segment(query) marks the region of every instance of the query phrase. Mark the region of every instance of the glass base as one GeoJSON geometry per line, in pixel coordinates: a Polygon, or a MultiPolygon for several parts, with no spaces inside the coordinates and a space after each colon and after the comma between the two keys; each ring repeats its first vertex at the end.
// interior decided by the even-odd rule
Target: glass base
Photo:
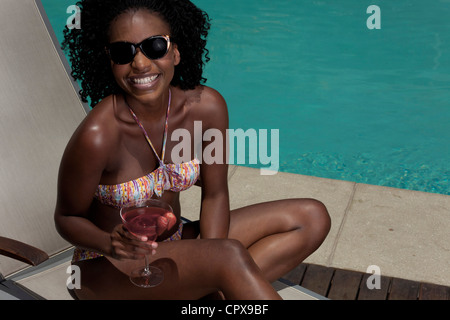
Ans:
{"type": "Polygon", "coordinates": [[[140,268],[132,271],[130,275],[130,279],[133,284],[139,287],[144,288],[149,288],[154,287],[158,285],[162,282],[164,278],[163,273],[160,269],[149,265],[148,271],[144,268],[140,268]]]}

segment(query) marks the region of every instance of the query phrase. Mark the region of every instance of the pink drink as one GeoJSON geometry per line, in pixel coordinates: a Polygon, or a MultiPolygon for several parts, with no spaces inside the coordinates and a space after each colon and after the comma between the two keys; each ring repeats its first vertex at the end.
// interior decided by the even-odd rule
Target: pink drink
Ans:
{"type": "MultiPolygon", "coordinates": [[[[177,220],[170,205],[158,199],[144,199],[120,208],[120,215],[125,228],[131,233],[137,236],[143,236],[147,237],[149,241],[155,241],[158,235],[164,232],[170,225],[172,220],[177,220]]],[[[162,282],[164,278],[163,271],[157,267],[150,265],[147,255],[145,255],[145,266],[131,271],[129,277],[131,282],[137,286],[143,288],[148,288],[156,286],[162,282]]]]}
{"type": "Polygon", "coordinates": [[[141,208],[137,208],[125,213],[123,217],[126,227],[129,231],[131,233],[137,236],[144,236],[148,237],[148,240],[153,241],[157,238],[157,231],[158,219],[171,211],[169,211],[163,208],[155,207],[143,207],[141,208]]]}

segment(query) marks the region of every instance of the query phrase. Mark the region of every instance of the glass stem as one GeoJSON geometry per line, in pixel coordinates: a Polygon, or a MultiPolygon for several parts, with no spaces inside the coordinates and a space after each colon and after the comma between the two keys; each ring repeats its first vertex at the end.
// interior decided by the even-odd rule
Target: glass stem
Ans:
{"type": "Polygon", "coordinates": [[[144,274],[146,275],[150,275],[151,272],[150,271],[149,266],[148,255],[145,255],[145,265],[144,274]]]}

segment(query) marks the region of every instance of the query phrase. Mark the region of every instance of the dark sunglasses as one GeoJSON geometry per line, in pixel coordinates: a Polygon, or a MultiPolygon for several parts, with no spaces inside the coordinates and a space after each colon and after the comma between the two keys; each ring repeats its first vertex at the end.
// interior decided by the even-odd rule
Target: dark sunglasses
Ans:
{"type": "Polygon", "coordinates": [[[157,36],[153,36],[144,40],[140,43],[136,44],[128,42],[118,42],[110,43],[107,47],[107,51],[112,61],[116,64],[121,64],[119,65],[127,64],[133,61],[135,56],[137,53],[137,48],[139,48],[144,55],[149,59],[153,60],[157,60],[165,56],[169,50],[171,43],[170,37],[166,35],[159,35],[157,36]]]}

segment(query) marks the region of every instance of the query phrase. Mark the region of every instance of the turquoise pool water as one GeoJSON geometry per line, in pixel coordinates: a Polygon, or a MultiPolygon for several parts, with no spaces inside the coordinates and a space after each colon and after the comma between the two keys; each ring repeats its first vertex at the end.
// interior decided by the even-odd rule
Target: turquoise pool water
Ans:
{"type": "MultiPolygon", "coordinates": [[[[376,0],[339,0],[296,1],[282,0],[222,1],[194,0],[197,5],[208,12],[213,22],[208,46],[211,60],[206,69],[207,84],[219,90],[227,100],[230,111],[230,128],[280,129],[280,171],[449,195],[450,131],[450,11],[450,0],[404,0],[398,1],[376,0]],[[381,29],[368,30],[366,22],[371,15],[365,11],[373,3],[381,8],[381,29]]],[[[68,16],[65,9],[76,0],[41,0],[59,39],[68,16]]]]}

